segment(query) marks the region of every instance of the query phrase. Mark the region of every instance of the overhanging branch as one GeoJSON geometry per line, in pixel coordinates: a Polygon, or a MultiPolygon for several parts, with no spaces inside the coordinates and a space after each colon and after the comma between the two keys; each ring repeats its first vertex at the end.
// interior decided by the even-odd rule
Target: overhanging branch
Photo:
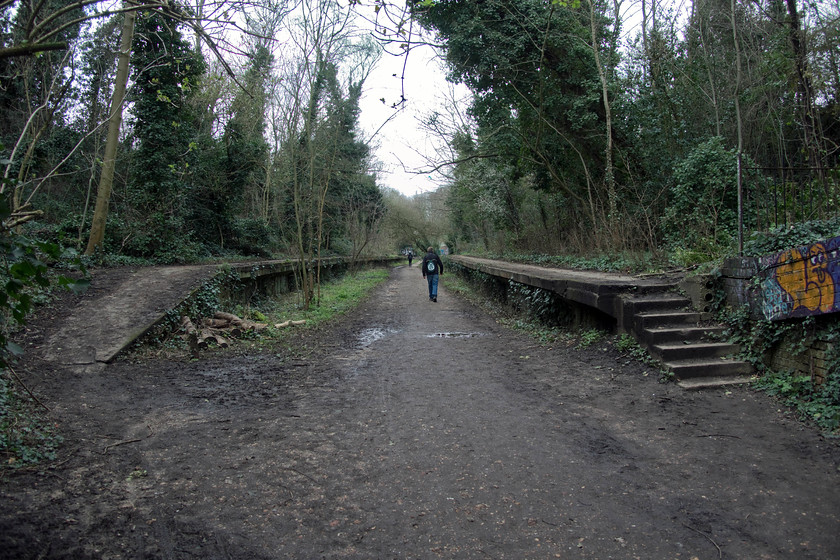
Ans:
{"type": "Polygon", "coordinates": [[[31,43],[4,48],[0,48],[0,59],[8,58],[18,56],[29,56],[43,52],[62,50],[66,50],[70,47],[67,42],[52,42],[50,43],[31,43]]]}

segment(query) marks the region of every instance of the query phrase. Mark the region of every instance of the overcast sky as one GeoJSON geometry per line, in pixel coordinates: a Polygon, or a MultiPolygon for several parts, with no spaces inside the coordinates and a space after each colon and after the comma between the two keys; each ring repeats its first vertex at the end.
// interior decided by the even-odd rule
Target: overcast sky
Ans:
{"type": "Polygon", "coordinates": [[[432,140],[419,126],[418,119],[442,104],[449,86],[445,79],[445,75],[431,47],[423,47],[413,50],[408,58],[405,74],[405,96],[407,100],[392,121],[387,121],[396,111],[390,107],[401,98],[401,78],[405,59],[384,53],[376,68],[365,84],[363,97],[360,103],[360,124],[366,139],[382,126],[379,133],[373,140],[376,158],[383,164],[383,170],[379,177],[380,185],[392,188],[407,196],[430,191],[440,186],[441,175],[418,174],[414,172],[430,166],[417,152],[433,154],[432,140]]]}

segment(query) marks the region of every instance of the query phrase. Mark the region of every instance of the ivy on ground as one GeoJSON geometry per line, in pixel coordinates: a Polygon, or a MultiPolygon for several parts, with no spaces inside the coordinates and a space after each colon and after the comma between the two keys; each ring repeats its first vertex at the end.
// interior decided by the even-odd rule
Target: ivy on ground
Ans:
{"type": "Polygon", "coordinates": [[[751,318],[747,308],[721,312],[720,317],[729,328],[730,341],[740,345],[742,358],[751,363],[759,376],[754,384],[756,388],[776,397],[826,432],[840,436],[840,350],[837,343],[840,338],[840,321],[831,314],[817,319],[813,317],[780,321],[755,320],[751,318]],[[827,370],[822,383],[817,383],[812,376],[793,371],[776,371],[767,366],[767,358],[784,344],[789,346],[788,351],[796,355],[805,352],[807,340],[820,340],[828,343],[825,359],[827,370]]]}
{"type": "Polygon", "coordinates": [[[24,394],[17,385],[10,370],[6,369],[0,373],[0,471],[34,465],[45,460],[54,460],[56,451],[62,440],[56,425],[37,410],[37,405],[31,397],[24,394]]]}
{"type": "Polygon", "coordinates": [[[89,283],[86,271],[74,250],[66,250],[57,244],[33,239],[17,233],[17,228],[9,224],[13,219],[8,197],[0,199],[0,301],[0,462],[0,468],[28,465],[52,458],[61,439],[55,428],[37,409],[33,397],[25,392],[22,383],[11,368],[16,357],[23,354],[23,349],[11,339],[11,335],[25,323],[27,317],[37,303],[45,299],[50,290],[56,286],[79,292],[84,291],[89,283]],[[80,271],[82,278],[72,278],[54,273],[54,268],[80,271]]]}

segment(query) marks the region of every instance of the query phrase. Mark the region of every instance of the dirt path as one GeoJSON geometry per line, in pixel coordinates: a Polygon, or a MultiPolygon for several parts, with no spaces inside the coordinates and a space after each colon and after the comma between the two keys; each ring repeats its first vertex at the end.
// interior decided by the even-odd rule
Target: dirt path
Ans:
{"type": "Polygon", "coordinates": [[[88,375],[32,363],[26,378],[50,405],[67,439],[58,463],[41,473],[18,473],[0,484],[0,558],[388,559],[392,558],[537,559],[559,558],[620,559],[828,559],[840,557],[840,448],[775,409],[767,398],[742,388],[691,393],[660,383],[639,364],[628,362],[604,342],[586,350],[539,347],[447,293],[444,275],[438,304],[429,302],[418,268],[401,268],[358,313],[329,331],[305,340],[311,358],[290,359],[271,353],[244,356],[222,355],[197,362],[117,362],[88,375]]]}

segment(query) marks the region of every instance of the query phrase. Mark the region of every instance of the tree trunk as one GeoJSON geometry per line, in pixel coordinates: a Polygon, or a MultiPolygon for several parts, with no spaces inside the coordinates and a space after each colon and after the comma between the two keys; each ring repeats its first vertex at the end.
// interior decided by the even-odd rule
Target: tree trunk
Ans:
{"type": "Polygon", "coordinates": [[[647,23],[648,17],[647,18],[646,0],[642,0],[641,4],[642,18],[642,30],[641,28],[643,51],[644,55],[647,59],[647,63],[642,64],[643,74],[643,84],[647,85],[648,66],[651,62],[651,58],[648,43],[647,23]]]}
{"type": "Polygon", "coordinates": [[[808,68],[806,48],[803,42],[801,24],[795,0],[786,0],[789,19],[789,37],[794,56],[797,75],[797,87],[801,109],[801,114],[805,148],[809,158],[809,163],[811,167],[819,170],[821,176],[822,175],[819,145],[819,138],[816,130],[813,112],[813,90],[808,68]]]}
{"type": "MultiPolygon", "coordinates": [[[[85,254],[90,256],[104,239],[105,226],[108,215],[110,198],[112,189],[122,116],[123,105],[128,79],[130,55],[134,31],[136,12],[132,10],[126,12],[122,32],[121,43],[115,84],[112,97],[108,131],[105,148],[103,166],[92,223],[91,232],[85,254]]],[[[128,1],[125,5],[129,6],[132,2],[128,1]]]]}
{"type": "Polygon", "coordinates": [[[617,197],[615,189],[613,162],[612,123],[611,108],[609,97],[608,81],[604,67],[601,61],[599,46],[599,36],[596,24],[596,13],[594,7],[594,2],[590,0],[590,27],[593,53],[602,89],[602,99],[605,111],[605,122],[606,130],[604,179],[608,202],[608,226],[615,220],[617,213],[617,197]]]}
{"type": "Polygon", "coordinates": [[[721,127],[721,122],[716,89],[715,82],[712,72],[711,63],[711,58],[708,52],[703,24],[703,19],[704,15],[699,12],[697,16],[698,26],[698,32],[699,38],[704,55],[704,65],[706,66],[707,76],[710,86],[710,98],[714,110],[715,120],[715,128],[717,136],[722,136],[721,127]]]}
{"type": "Polygon", "coordinates": [[[742,75],[741,56],[741,50],[737,31],[736,14],[736,0],[731,0],[731,18],[733,38],[736,60],[736,77],[734,97],[737,129],[737,178],[738,230],[738,237],[739,255],[743,255],[743,245],[744,241],[743,232],[743,204],[741,174],[741,167],[743,143],[743,136],[742,117],[739,99],[742,75]]]}

